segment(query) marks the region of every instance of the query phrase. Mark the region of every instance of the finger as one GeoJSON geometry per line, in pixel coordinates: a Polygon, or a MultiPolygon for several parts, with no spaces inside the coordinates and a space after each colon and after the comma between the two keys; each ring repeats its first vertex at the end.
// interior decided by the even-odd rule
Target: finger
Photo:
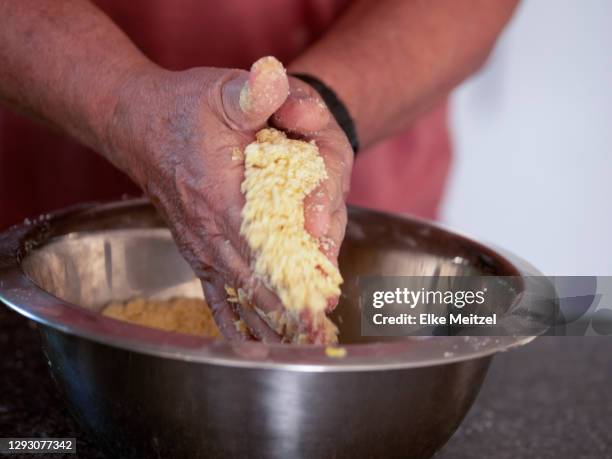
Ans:
{"type": "Polygon", "coordinates": [[[349,193],[351,173],[354,159],[354,153],[344,133],[339,128],[335,127],[332,129],[328,129],[312,137],[318,147],[325,162],[328,178],[324,183],[335,199],[331,203],[332,209],[337,208],[344,200],[349,193]]]}
{"type": "MultiPolygon", "coordinates": [[[[339,209],[335,210],[332,214],[330,227],[326,235],[319,238],[319,248],[333,264],[337,267],[339,266],[338,259],[343,239],[345,234],[347,219],[346,205],[342,205],[339,209]]],[[[333,311],[339,302],[339,297],[330,297],[327,302],[326,313],[333,311]]]]}
{"type": "Polygon", "coordinates": [[[305,228],[313,237],[318,238],[325,236],[329,229],[331,219],[330,216],[330,196],[324,186],[319,186],[304,199],[304,210],[305,228]]]}
{"type": "Polygon", "coordinates": [[[332,213],[330,226],[325,236],[320,238],[320,249],[337,267],[337,260],[346,229],[347,219],[347,213],[345,205],[341,207],[332,213]]]}
{"type": "MultiPolygon", "coordinates": [[[[227,279],[227,285],[240,287],[234,295],[238,298],[230,300],[239,317],[243,320],[250,332],[255,338],[265,342],[277,342],[281,341],[311,343],[323,343],[322,339],[329,339],[329,327],[322,328],[325,322],[321,316],[326,315],[322,311],[314,317],[315,322],[311,316],[306,325],[300,323],[300,314],[287,310],[277,295],[265,286],[263,282],[254,277],[251,270],[245,260],[230,242],[215,249],[217,265],[228,267],[224,274],[227,279]]],[[[337,302],[337,298],[330,298],[326,309],[332,309],[337,302]]],[[[342,218],[339,218],[338,228],[342,231],[342,218]]]]}
{"type": "Polygon", "coordinates": [[[274,330],[277,328],[267,321],[260,311],[259,313],[256,308],[250,301],[244,299],[235,303],[235,307],[238,314],[247,326],[251,334],[258,340],[268,343],[281,341],[281,336],[274,330]]]}
{"type": "Polygon", "coordinates": [[[305,226],[308,232],[315,237],[321,237],[328,234],[332,219],[331,214],[345,205],[345,197],[347,196],[350,183],[350,175],[352,167],[353,155],[352,150],[343,132],[336,126],[332,126],[309,137],[318,146],[320,154],[325,163],[327,178],[304,199],[304,208],[305,226]]]}
{"type": "MultiPolygon", "coordinates": [[[[247,263],[230,241],[215,244],[214,250],[216,263],[220,270],[219,279],[224,279],[223,285],[218,285],[217,291],[224,290],[226,285],[236,291],[238,300],[231,301],[233,309],[244,322],[251,333],[255,338],[267,342],[279,342],[282,338],[275,332],[276,328],[268,321],[265,312],[283,309],[282,303],[271,291],[269,295],[254,294],[254,292],[261,291],[261,283],[256,279],[247,263]],[[242,295],[239,290],[244,291],[242,295]]],[[[227,291],[223,297],[227,302],[227,291]]]]}
{"type": "Polygon", "coordinates": [[[330,298],[325,309],[314,313],[307,309],[300,312],[289,310],[283,306],[277,295],[260,283],[252,292],[252,303],[258,305],[263,305],[255,308],[256,313],[261,317],[263,321],[279,335],[283,337],[283,341],[304,344],[324,344],[336,342],[336,328],[326,315],[326,312],[332,311],[338,302],[338,298],[330,298]]]}
{"type": "Polygon", "coordinates": [[[326,164],[327,178],[314,190],[304,199],[304,208],[305,228],[313,237],[318,238],[328,235],[332,221],[332,213],[344,205],[345,187],[345,175],[350,172],[344,170],[338,159],[333,157],[333,153],[329,150],[321,149],[322,155],[326,164]]]}
{"type": "Polygon", "coordinates": [[[253,323],[251,314],[254,312],[261,322],[267,325],[269,329],[273,330],[278,337],[282,337],[282,341],[287,342],[294,342],[297,334],[299,333],[300,327],[298,314],[287,309],[276,294],[268,288],[260,281],[256,281],[251,284],[249,292],[249,297],[250,307],[249,316],[245,316],[245,321],[249,320],[248,324],[253,323]]]}
{"type": "Polygon", "coordinates": [[[337,343],[337,339],[338,329],[322,310],[316,314],[309,310],[305,310],[300,313],[300,322],[299,320],[300,329],[297,338],[297,342],[306,344],[325,345],[333,344],[337,343]]]}
{"type": "Polygon", "coordinates": [[[225,290],[221,287],[217,281],[210,278],[210,280],[202,280],[202,285],[206,301],[213,314],[214,320],[223,336],[229,340],[238,341],[244,341],[252,339],[248,332],[240,324],[240,319],[228,302],[225,290]]]}
{"type": "Polygon", "coordinates": [[[223,108],[227,117],[234,126],[240,130],[253,130],[263,127],[269,118],[286,101],[289,91],[289,85],[285,69],[281,63],[273,57],[268,56],[260,59],[253,64],[249,73],[240,72],[233,78],[224,83],[222,89],[222,96],[223,108]]]}
{"type": "Polygon", "coordinates": [[[319,94],[308,84],[298,79],[292,77],[289,81],[290,92],[288,97],[284,103],[276,112],[272,118],[272,123],[279,129],[305,135],[319,131],[325,128],[329,123],[331,119],[330,112],[319,94]]]}
{"type": "Polygon", "coordinates": [[[272,120],[273,125],[282,130],[306,135],[312,133],[322,130],[329,124],[330,119],[330,115],[326,106],[320,98],[308,95],[291,93],[283,105],[274,114],[272,120]]]}
{"type": "Polygon", "coordinates": [[[241,289],[227,289],[235,292],[229,300],[237,313],[247,326],[250,332],[255,338],[264,342],[293,342],[300,327],[297,314],[291,312],[286,309],[276,294],[264,286],[262,282],[249,282],[248,292],[241,289]]]}

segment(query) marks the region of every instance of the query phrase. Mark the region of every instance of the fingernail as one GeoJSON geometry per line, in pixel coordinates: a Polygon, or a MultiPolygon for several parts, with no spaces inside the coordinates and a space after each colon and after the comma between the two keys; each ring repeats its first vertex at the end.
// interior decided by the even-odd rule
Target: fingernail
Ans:
{"type": "Polygon", "coordinates": [[[239,101],[240,107],[245,112],[253,109],[252,92],[255,91],[258,96],[272,92],[281,77],[286,79],[286,71],[281,62],[271,56],[267,56],[259,59],[251,66],[250,72],[248,80],[241,89],[239,101]]]}
{"type": "Polygon", "coordinates": [[[239,104],[240,108],[243,112],[247,112],[250,108],[250,98],[249,83],[247,80],[240,91],[239,100],[239,104]]]}
{"type": "Polygon", "coordinates": [[[267,56],[259,59],[253,64],[251,68],[251,72],[255,72],[260,73],[263,75],[275,76],[279,76],[285,74],[286,72],[285,68],[279,60],[272,56],[267,56]]]}

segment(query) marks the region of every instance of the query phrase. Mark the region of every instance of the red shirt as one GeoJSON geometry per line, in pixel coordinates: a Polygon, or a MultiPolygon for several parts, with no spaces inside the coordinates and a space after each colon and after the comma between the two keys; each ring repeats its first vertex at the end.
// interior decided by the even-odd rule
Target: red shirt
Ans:
{"type": "MultiPolygon", "coordinates": [[[[164,67],[177,70],[198,66],[247,68],[260,57],[272,54],[287,64],[329,28],[348,2],[344,0],[260,0],[256,1],[228,0],[217,2],[198,0],[98,0],[97,4],[117,23],[147,56],[164,67]]],[[[63,135],[0,107],[0,229],[47,211],[84,201],[116,199],[125,194],[140,195],[140,191],[121,173],[96,154],[63,135]]],[[[419,119],[403,133],[359,154],[355,164],[349,202],[364,206],[425,217],[435,218],[447,174],[450,156],[450,146],[446,123],[446,103],[419,119]]]]}

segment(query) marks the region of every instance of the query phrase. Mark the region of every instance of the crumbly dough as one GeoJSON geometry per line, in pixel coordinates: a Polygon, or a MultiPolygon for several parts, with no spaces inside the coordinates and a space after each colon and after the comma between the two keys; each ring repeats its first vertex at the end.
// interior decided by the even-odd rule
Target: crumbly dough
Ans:
{"type": "Polygon", "coordinates": [[[163,330],[200,336],[217,338],[221,336],[219,329],[215,323],[211,312],[205,300],[196,298],[175,298],[167,300],[159,300],[136,298],[125,302],[112,302],[103,309],[102,314],[106,316],[144,326],[163,330]]]}
{"type": "MultiPolygon", "coordinates": [[[[325,315],[328,299],[339,296],[342,278],[338,269],[319,249],[321,242],[308,233],[304,226],[304,198],[328,177],[325,164],[315,143],[288,139],[284,133],[274,129],[264,129],[257,133],[255,141],[245,148],[245,178],[241,186],[246,202],[242,212],[242,222],[241,231],[254,255],[254,273],[276,293],[289,313],[289,317],[267,316],[277,329],[291,327],[292,322],[299,323],[305,316],[310,318],[316,328],[326,328],[324,341],[333,342],[338,330],[325,315]]],[[[294,341],[301,342],[299,335],[294,341]]]]}

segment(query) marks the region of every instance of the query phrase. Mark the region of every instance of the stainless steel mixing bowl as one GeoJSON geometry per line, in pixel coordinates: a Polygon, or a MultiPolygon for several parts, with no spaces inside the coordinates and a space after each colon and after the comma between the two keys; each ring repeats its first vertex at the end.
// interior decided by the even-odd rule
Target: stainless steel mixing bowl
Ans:
{"type": "Polygon", "coordinates": [[[322,347],[294,347],[286,345],[237,344],[159,331],[117,321],[98,314],[99,309],[110,300],[123,300],[136,296],[161,297],[202,295],[192,271],[180,256],[168,232],[150,204],[140,199],[101,205],[87,205],[55,213],[11,229],[0,236],[0,300],[38,323],[44,349],[52,374],[77,419],[109,453],[109,457],[150,458],[258,457],[285,458],[429,457],[449,439],[474,401],[494,353],[527,342],[529,338],[505,337],[460,337],[375,339],[360,336],[360,317],[357,299],[357,277],[363,274],[432,276],[482,274],[521,276],[538,273],[525,263],[429,223],[360,209],[351,209],[347,235],[339,262],[345,281],[341,303],[335,312],[347,356],[341,359],[328,357],[322,347]]]}

